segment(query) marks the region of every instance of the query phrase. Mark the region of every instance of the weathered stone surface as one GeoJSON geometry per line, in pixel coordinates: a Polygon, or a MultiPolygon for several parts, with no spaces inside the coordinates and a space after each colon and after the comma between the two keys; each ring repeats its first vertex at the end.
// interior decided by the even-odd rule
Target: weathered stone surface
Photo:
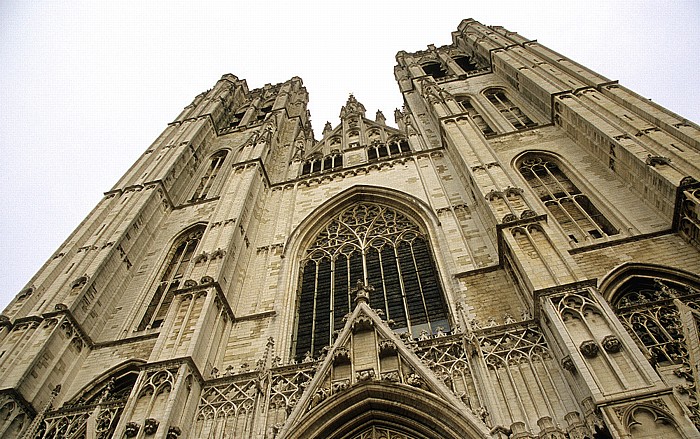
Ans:
{"type": "Polygon", "coordinates": [[[448,46],[397,54],[395,74],[406,105],[395,113],[395,127],[380,113],[370,120],[362,103],[352,94],[341,108],[339,125],[326,124],[320,140],[313,138],[307,107],[309,95],[299,77],[254,89],[230,73],[197,97],[164,131],[0,316],[0,437],[193,438],[418,438],[653,437],[698,437],[700,267],[699,223],[700,127],[519,34],[464,19],[448,46]]]}

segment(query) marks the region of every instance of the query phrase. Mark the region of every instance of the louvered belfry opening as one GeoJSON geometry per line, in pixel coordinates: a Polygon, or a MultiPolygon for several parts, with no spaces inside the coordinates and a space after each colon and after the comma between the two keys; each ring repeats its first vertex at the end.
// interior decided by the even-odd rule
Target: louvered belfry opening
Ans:
{"type": "Polygon", "coordinates": [[[393,320],[396,332],[408,331],[415,337],[440,331],[449,332],[449,325],[445,301],[427,236],[416,223],[394,208],[364,201],[344,209],[324,226],[306,252],[300,265],[297,325],[295,333],[294,350],[297,359],[318,355],[323,347],[330,345],[334,331],[342,329],[345,315],[352,311],[352,291],[358,280],[375,288],[370,298],[371,307],[385,313],[384,318],[393,320]]]}

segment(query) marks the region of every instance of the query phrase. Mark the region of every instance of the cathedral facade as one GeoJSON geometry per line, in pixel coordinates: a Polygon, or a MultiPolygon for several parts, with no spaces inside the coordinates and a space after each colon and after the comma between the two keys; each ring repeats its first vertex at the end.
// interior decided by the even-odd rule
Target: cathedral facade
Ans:
{"type": "Polygon", "coordinates": [[[326,124],[320,140],[315,139],[307,109],[308,94],[300,78],[255,89],[229,73],[182,110],[0,315],[0,436],[10,438],[256,438],[261,439],[696,438],[699,434],[698,382],[700,374],[700,127],[532,40],[470,19],[461,22],[449,45],[396,56],[395,76],[405,104],[390,126],[381,112],[371,117],[352,94],[341,109],[339,125],[326,124]]]}

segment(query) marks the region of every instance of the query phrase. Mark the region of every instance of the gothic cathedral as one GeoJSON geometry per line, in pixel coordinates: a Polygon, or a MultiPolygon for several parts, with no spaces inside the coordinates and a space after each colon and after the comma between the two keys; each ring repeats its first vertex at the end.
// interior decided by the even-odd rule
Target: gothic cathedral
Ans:
{"type": "Polygon", "coordinates": [[[308,94],[300,78],[249,90],[246,81],[228,73],[183,109],[0,315],[0,436],[6,438],[264,439],[697,438],[700,434],[700,127],[575,62],[519,34],[469,19],[462,21],[448,45],[414,53],[398,52],[394,74],[405,103],[389,125],[381,111],[369,117],[358,97],[349,95],[336,126],[327,123],[319,141],[313,135],[307,110],[308,94]]]}

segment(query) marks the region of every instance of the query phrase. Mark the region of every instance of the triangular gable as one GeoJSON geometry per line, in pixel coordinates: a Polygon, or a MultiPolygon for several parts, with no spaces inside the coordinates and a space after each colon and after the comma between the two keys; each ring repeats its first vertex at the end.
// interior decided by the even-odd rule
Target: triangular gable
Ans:
{"type": "Polygon", "coordinates": [[[366,383],[385,383],[391,385],[401,384],[428,392],[461,412],[473,428],[483,433],[484,437],[490,437],[487,427],[470,410],[418,357],[400,338],[368,303],[368,290],[372,288],[362,286],[358,288],[355,308],[348,317],[344,327],[333,344],[327,351],[316,373],[299,400],[277,437],[285,438],[307,414],[325,405],[335,397],[356,386],[366,383]]]}

